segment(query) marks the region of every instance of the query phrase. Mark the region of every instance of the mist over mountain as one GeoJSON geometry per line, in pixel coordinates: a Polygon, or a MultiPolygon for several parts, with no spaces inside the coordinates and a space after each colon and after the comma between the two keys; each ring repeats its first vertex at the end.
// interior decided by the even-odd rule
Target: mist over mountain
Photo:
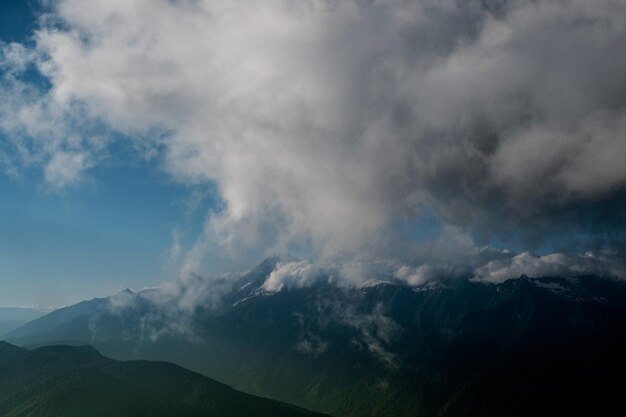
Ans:
{"type": "Polygon", "coordinates": [[[486,415],[574,415],[581,410],[598,410],[616,403],[616,386],[609,381],[625,372],[626,359],[622,353],[626,345],[626,283],[597,276],[514,278],[496,284],[456,279],[430,281],[414,287],[388,276],[364,285],[344,286],[345,281],[334,281],[323,268],[307,267],[307,275],[298,270],[299,258],[269,258],[237,279],[212,281],[216,292],[209,298],[165,287],[135,292],[127,290],[108,298],[90,300],[55,312],[34,321],[6,336],[10,342],[28,346],[56,343],[79,344],[90,343],[112,358],[168,360],[208,375],[244,391],[339,416],[386,416],[409,415],[443,416],[486,415]],[[277,288],[275,275],[290,265],[294,273],[277,288]]]}
{"type": "Polygon", "coordinates": [[[0,307],[0,336],[17,328],[37,318],[45,315],[51,311],[51,309],[47,309],[32,307],[0,307]]]}

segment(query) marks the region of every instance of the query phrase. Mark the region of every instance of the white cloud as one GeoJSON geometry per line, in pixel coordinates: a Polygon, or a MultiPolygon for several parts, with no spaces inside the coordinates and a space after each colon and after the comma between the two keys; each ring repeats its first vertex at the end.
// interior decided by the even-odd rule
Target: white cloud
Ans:
{"type": "MultiPolygon", "coordinates": [[[[202,235],[183,261],[187,276],[200,269],[205,255],[217,245],[237,252],[257,245],[278,250],[308,244],[320,255],[423,256],[426,252],[442,257],[435,246],[427,248],[401,243],[391,227],[398,220],[412,219],[421,208],[429,207],[448,224],[478,228],[486,234],[538,230],[531,216],[560,220],[559,213],[580,203],[617,197],[626,183],[626,172],[621,161],[626,102],[622,93],[626,68],[626,5],[616,0],[575,0],[505,1],[488,7],[480,1],[243,0],[237,2],[218,0],[60,0],[35,35],[36,49],[3,44],[2,68],[7,68],[0,91],[0,129],[12,138],[0,151],[5,172],[17,172],[20,164],[44,166],[44,179],[58,188],[78,183],[83,171],[99,161],[108,140],[88,134],[98,125],[140,141],[146,149],[163,147],[165,168],[176,180],[191,184],[214,183],[225,208],[208,216],[202,235]],[[37,66],[53,86],[48,92],[35,89],[14,76],[30,63],[37,66]],[[510,229],[492,226],[504,221],[510,229]]],[[[431,272],[422,266],[414,272],[400,272],[409,281],[422,281],[431,272]]]]}
{"type": "Polygon", "coordinates": [[[64,188],[77,183],[81,177],[82,172],[85,170],[87,163],[87,156],[83,153],[56,152],[45,166],[44,175],[46,182],[60,188],[64,188]]]}
{"type": "Polygon", "coordinates": [[[306,288],[325,280],[326,281],[332,280],[332,274],[328,274],[328,272],[316,266],[305,261],[295,261],[291,262],[280,262],[274,271],[272,271],[262,287],[265,290],[271,292],[277,292],[282,290],[306,288]]]}
{"type": "Polygon", "coordinates": [[[435,278],[440,278],[443,274],[431,265],[426,264],[414,267],[407,265],[400,266],[394,273],[394,277],[406,283],[411,286],[419,286],[435,278]]]}
{"type": "Polygon", "coordinates": [[[626,266],[624,260],[617,252],[603,252],[597,253],[589,252],[579,255],[569,255],[561,253],[554,253],[541,256],[537,256],[524,252],[506,259],[499,259],[491,261],[476,269],[473,280],[487,282],[500,282],[525,275],[533,277],[556,276],[572,277],[588,274],[607,275],[613,277],[625,279],[626,266]]]}
{"type": "Polygon", "coordinates": [[[101,134],[93,134],[99,127],[98,122],[87,117],[81,103],[72,102],[61,105],[48,94],[45,87],[29,80],[25,74],[42,63],[41,51],[29,49],[19,44],[5,44],[0,41],[0,170],[12,176],[19,176],[24,169],[34,169],[41,170],[44,182],[50,187],[57,190],[82,183],[84,172],[96,162],[106,157],[104,150],[108,139],[101,134]]]}
{"type": "Polygon", "coordinates": [[[372,354],[384,363],[396,369],[399,365],[399,358],[388,348],[401,332],[402,328],[394,320],[387,316],[383,305],[379,303],[369,313],[359,312],[351,305],[342,306],[342,310],[337,313],[336,320],[343,324],[358,330],[361,334],[360,340],[353,340],[358,345],[362,345],[372,354]]]}
{"type": "Polygon", "coordinates": [[[36,54],[30,49],[19,43],[12,42],[8,44],[0,41],[0,69],[14,75],[27,69],[29,65],[31,65],[36,54]]]}

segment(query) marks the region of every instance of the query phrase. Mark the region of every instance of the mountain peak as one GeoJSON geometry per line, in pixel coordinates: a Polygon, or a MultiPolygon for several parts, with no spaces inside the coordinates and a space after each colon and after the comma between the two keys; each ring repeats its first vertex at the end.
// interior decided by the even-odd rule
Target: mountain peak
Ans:
{"type": "Polygon", "coordinates": [[[277,267],[281,263],[299,262],[303,260],[287,253],[279,253],[266,258],[242,276],[237,286],[238,290],[237,296],[235,298],[240,301],[256,293],[263,285],[271,274],[277,267]]]}
{"type": "Polygon", "coordinates": [[[108,296],[108,300],[124,300],[133,299],[136,295],[137,294],[130,289],[128,288],[125,289],[109,297],[108,296]]]}
{"type": "Polygon", "coordinates": [[[279,253],[268,257],[262,262],[271,262],[275,263],[286,262],[298,262],[302,261],[301,259],[288,253],[279,253]]]}
{"type": "Polygon", "coordinates": [[[299,262],[302,260],[290,254],[284,253],[276,254],[268,257],[254,267],[250,272],[259,272],[266,275],[272,272],[276,267],[280,263],[299,262]]]}

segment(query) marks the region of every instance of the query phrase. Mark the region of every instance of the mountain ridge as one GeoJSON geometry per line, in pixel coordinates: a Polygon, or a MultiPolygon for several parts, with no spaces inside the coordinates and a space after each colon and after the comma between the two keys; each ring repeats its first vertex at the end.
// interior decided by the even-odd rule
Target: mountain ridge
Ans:
{"type": "Polygon", "coordinates": [[[43,316],[47,314],[51,311],[50,309],[34,307],[0,307],[0,336],[14,330],[35,319],[43,316]]]}
{"type": "MultiPolygon", "coordinates": [[[[113,309],[104,304],[88,315],[75,317],[57,332],[32,334],[27,338],[9,340],[27,346],[74,339],[76,343],[90,341],[109,356],[119,359],[147,359],[171,361],[217,379],[246,392],[276,399],[339,416],[468,415],[476,412],[458,405],[468,403],[467,392],[484,392],[497,378],[507,380],[506,367],[535,357],[548,374],[556,372],[539,353],[541,345],[553,352],[565,351],[568,364],[572,366],[581,361],[571,352],[579,352],[584,358],[583,363],[599,366],[607,375],[614,371],[593,357],[606,347],[626,347],[623,328],[626,323],[626,287],[624,283],[596,276],[517,278],[498,283],[480,283],[461,280],[412,287],[389,282],[371,286],[340,288],[324,281],[312,286],[288,288],[269,293],[257,292],[276,267],[275,263],[244,273],[237,283],[251,283],[242,291],[235,283],[218,310],[200,305],[190,311],[168,310],[175,302],[153,305],[154,294],[135,293],[113,309]]],[[[509,372],[523,381],[534,368],[526,366],[509,372]]],[[[625,360],[610,350],[614,370],[622,369],[625,360]]],[[[566,365],[558,370],[586,387],[566,365]]],[[[486,416],[497,403],[478,407],[486,416]]],[[[522,391],[532,392],[528,387],[516,387],[522,391]]]]}
{"type": "Polygon", "coordinates": [[[245,417],[259,416],[314,417],[323,415],[271,400],[244,394],[199,374],[166,362],[136,361],[120,362],[107,358],[90,346],[49,346],[28,350],[0,341],[0,413],[7,417],[37,416],[46,417],[76,417],[88,415],[95,417],[109,417],[113,415],[121,417],[172,417],[177,416],[200,417],[220,416],[245,417]]]}

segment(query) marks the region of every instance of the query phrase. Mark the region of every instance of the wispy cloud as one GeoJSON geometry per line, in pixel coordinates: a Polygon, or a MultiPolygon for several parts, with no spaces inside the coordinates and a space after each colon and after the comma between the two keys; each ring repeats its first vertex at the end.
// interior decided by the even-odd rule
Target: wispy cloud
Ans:
{"type": "Polygon", "coordinates": [[[616,278],[626,279],[626,264],[624,258],[618,253],[610,251],[603,252],[589,252],[578,255],[569,255],[562,253],[556,253],[540,256],[536,256],[526,252],[503,259],[493,260],[479,267],[475,270],[473,279],[477,281],[490,282],[500,282],[523,275],[534,277],[557,276],[564,276],[568,277],[584,275],[604,275],[616,278]]]}
{"type": "Polygon", "coordinates": [[[44,183],[53,189],[62,189],[80,184],[84,178],[84,171],[107,155],[103,151],[106,147],[106,135],[102,134],[102,125],[95,119],[85,118],[84,108],[81,103],[75,102],[61,104],[50,94],[51,90],[40,82],[29,78],[28,73],[45,67],[45,62],[41,51],[15,43],[8,44],[0,42],[0,133],[2,137],[0,144],[0,169],[11,176],[19,176],[26,169],[36,169],[41,171],[44,183]]]}

